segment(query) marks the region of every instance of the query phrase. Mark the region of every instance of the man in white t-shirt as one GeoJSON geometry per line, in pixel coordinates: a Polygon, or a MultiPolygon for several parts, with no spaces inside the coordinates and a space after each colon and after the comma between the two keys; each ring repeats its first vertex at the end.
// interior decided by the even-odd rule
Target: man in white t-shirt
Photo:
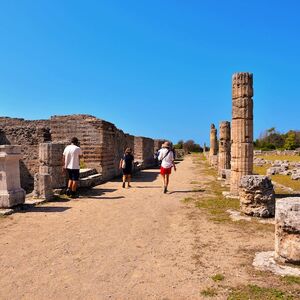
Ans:
{"type": "Polygon", "coordinates": [[[166,141],[162,146],[162,148],[159,152],[158,160],[162,162],[161,163],[160,173],[162,177],[163,181],[164,189],[164,193],[167,193],[167,189],[169,182],[169,175],[170,177],[172,167],[174,167],[174,171],[176,171],[176,166],[174,162],[174,156],[170,143],[166,141]]]}
{"type": "Polygon", "coordinates": [[[79,179],[80,163],[80,157],[82,156],[82,152],[79,146],[79,142],[78,138],[74,137],[71,140],[71,144],[67,146],[64,150],[63,155],[63,162],[64,166],[63,167],[64,171],[67,171],[69,179],[68,183],[68,187],[66,193],[67,195],[73,197],[71,198],[76,198],[77,196],[77,188],[79,179]]]}

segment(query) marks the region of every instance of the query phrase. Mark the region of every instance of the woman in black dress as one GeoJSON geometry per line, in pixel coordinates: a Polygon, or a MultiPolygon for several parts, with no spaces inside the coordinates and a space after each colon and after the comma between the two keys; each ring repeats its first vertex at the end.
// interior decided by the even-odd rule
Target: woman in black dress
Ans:
{"type": "Polygon", "coordinates": [[[126,180],[128,183],[128,188],[132,186],[130,184],[131,178],[134,158],[132,154],[132,149],[130,148],[126,148],[123,158],[120,161],[120,169],[122,169],[123,173],[123,180],[122,187],[125,188],[126,180]]]}

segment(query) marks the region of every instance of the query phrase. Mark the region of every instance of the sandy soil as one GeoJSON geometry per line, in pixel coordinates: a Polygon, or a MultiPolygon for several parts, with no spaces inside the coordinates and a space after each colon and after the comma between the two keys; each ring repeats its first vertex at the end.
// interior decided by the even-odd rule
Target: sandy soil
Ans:
{"type": "Polygon", "coordinates": [[[230,288],[243,284],[265,282],[265,277],[254,271],[251,265],[255,251],[273,250],[273,234],[264,230],[259,232],[248,229],[244,231],[239,227],[229,224],[218,224],[210,221],[208,216],[193,205],[185,204],[180,200],[195,194],[199,196],[212,193],[206,190],[208,182],[216,179],[201,174],[202,165],[195,168],[191,158],[189,157],[178,165],[178,171],[171,176],[170,192],[163,195],[158,170],[146,170],[137,175],[130,189],[122,189],[120,182],[109,182],[93,189],[77,200],[53,202],[0,219],[1,232],[0,241],[0,266],[1,270],[0,285],[0,299],[205,299],[199,292],[209,287],[216,287],[219,293],[213,299],[226,299],[230,288]],[[210,277],[218,273],[224,274],[226,280],[216,284],[210,277]],[[200,191],[194,192],[195,184],[190,183],[196,179],[200,182],[200,191]]]}

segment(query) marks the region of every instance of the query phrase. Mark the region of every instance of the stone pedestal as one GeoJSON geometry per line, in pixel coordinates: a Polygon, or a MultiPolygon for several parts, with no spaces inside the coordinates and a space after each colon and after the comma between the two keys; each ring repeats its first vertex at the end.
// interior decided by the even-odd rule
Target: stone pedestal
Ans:
{"type": "Polygon", "coordinates": [[[296,264],[300,264],[300,197],[288,197],[276,201],[275,229],[275,259],[281,262],[284,262],[296,264]]]}
{"type": "Polygon", "coordinates": [[[20,172],[19,161],[22,157],[21,152],[21,146],[5,145],[0,145],[0,208],[9,208],[14,206],[25,202],[25,198],[26,192],[21,188],[20,179],[20,172]]]}
{"type": "Polygon", "coordinates": [[[257,175],[248,175],[242,177],[239,188],[240,206],[241,211],[247,215],[266,218],[267,217],[273,217],[275,213],[275,195],[272,182],[267,176],[257,175]]]}
{"type": "Polygon", "coordinates": [[[232,82],[232,112],[231,135],[232,142],[231,145],[231,182],[230,191],[232,195],[239,195],[239,186],[242,176],[247,175],[251,175],[253,172],[253,99],[252,101],[253,93],[253,75],[250,73],[237,73],[233,75],[232,82]]]}

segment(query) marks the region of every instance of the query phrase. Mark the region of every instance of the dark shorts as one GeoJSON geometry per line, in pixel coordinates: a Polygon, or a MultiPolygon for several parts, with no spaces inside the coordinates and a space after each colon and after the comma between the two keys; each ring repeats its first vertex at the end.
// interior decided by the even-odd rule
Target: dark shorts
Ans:
{"type": "Polygon", "coordinates": [[[126,169],[122,169],[123,173],[123,175],[132,175],[132,168],[124,168],[126,169]]]}
{"type": "Polygon", "coordinates": [[[69,180],[78,181],[79,179],[79,173],[80,175],[79,169],[67,169],[69,180]]]}

